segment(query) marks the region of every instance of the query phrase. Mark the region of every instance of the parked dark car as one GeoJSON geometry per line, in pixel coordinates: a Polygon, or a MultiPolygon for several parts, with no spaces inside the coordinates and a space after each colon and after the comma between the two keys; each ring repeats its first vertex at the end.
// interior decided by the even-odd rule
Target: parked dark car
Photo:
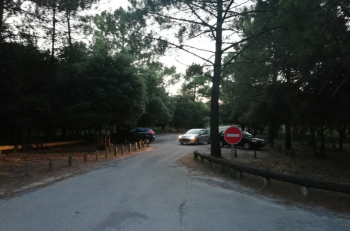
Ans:
{"type": "Polygon", "coordinates": [[[208,144],[210,144],[210,134],[208,130],[207,129],[199,128],[197,129],[191,129],[184,134],[180,135],[178,138],[180,144],[198,144],[204,142],[208,144]]]}
{"type": "MultiPolygon", "coordinates": [[[[260,149],[260,148],[265,146],[265,142],[263,139],[257,138],[245,131],[242,131],[242,137],[241,141],[237,144],[233,145],[235,146],[242,147],[246,149],[260,149]]],[[[223,146],[228,145],[230,146],[230,144],[225,141],[224,135],[225,131],[222,131],[218,134],[220,134],[220,143],[221,147],[225,147],[223,146]]]]}
{"type": "Polygon", "coordinates": [[[150,143],[154,141],[155,139],[155,133],[151,128],[139,127],[133,127],[128,130],[121,132],[116,133],[112,135],[112,142],[116,143],[119,142],[124,142],[125,138],[127,141],[127,142],[136,141],[141,141],[139,140],[147,141],[147,139],[150,143]]]}

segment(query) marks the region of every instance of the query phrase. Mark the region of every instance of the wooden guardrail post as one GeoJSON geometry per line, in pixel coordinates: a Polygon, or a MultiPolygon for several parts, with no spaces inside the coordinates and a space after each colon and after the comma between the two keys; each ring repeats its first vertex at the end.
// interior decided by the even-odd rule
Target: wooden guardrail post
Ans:
{"type": "Polygon", "coordinates": [[[68,155],[68,166],[71,167],[72,165],[72,155],[68,155]]]}
{"type": "Polygon", "coordinates": [[[270,184],[270,179],[265,177],[263,179],[264,186],[269,186],[270,184]]]}
{"type": "Polygon", "coordinates": [[[302,186],[301,188],[301,192],[302,196],[308,196],[308,187],[302,186]]]}
{"type": "Polygon", "coordinates": [[[238,179],[242,179],[243,177],[243,173],[241,171],[237,171],[237,177],[238,179]]]}
{"type": "Polygon", "coordinates": [[[96,150],[96,161],[99,161],[99,150],[96,150]]]}
{"type": "Polygon", "coordinates": [[[24,163],[24,176],[28,176],[29,174],[30,164],[31,163],[27,161],[25,162],[24,163]]]}
{"type": "Polygon", "coordinates": [[[52,158],[49,158],[49,166],[48,171],[52,171],[53,169],[53,162],[52,158]]]}

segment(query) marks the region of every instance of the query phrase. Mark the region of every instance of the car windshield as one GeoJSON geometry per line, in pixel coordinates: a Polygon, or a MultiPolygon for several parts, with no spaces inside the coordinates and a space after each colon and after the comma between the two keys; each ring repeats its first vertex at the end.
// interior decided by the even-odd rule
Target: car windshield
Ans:
{"type": "Polygon", "coordinates": [[[253,135],[247,132],[243,131],[242,133],[246,136],[248,137],[252,137],[253,135]]]}
{"type": "Polygon", "coordinates": [[[187,130],[186,134],[199,134],[201,130],[202,129],[192,129],[188,131],[187,130]]]}

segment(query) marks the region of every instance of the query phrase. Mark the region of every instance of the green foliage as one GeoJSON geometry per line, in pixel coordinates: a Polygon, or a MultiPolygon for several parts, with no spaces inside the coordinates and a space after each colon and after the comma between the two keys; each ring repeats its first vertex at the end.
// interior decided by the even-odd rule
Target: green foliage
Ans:
{"type": "MultiPolygon", "coordinates": [[[[344,131],[344,127],[349,124],[348,117],[350,110],[343,103],[349,96],[347,89],[348,82],[345,77],[350,72],[344,64],[349,61],[349,56],[344,54],[349,40],[348,23],[347,16],[348,8],[344,1],[322,1],[318,0],[308,1],[256,1],[255,5],[244,10],[256,13],[248,14],[236,20],[236,28],[242,30],[246,38],[264,29],[270,31],[254,39],[249,39],[245,44],[237,47],[237,52],[231,55],[240,54],[234,63],[225,68],[225,76],[222,89],[223,94],[222,101],[224,106],[222,112],[225,119],[236,122],[254,124],[269,124],[269,130],[272,134],[281,124],[285,124],[286,130],[286,141],[290,139],[288,127],[292,125],[295,137],[299,131],[305,133],[305,126],[309,129],[311,141],[314,145],[315,154],[324,155],[324,132],[328,128],[337,128],[338,132],[344,131]],[[316,135],[319,136],[320,145],[318,150],[316,135]]],[[[339,141],[340,148],[345,137],[345,134],[339,141]]],[[[269,141],[273,141],[270,136],[269,141]]]]}
{"type": "Polygon", "coordinates": [[[174,114],[173,121],[173,127],[179,130],[185,128],[185,129],[196,128],[202,128],[207,126],[209,121],[209,107],[205,104],[201,102],[194,102],[189,96],[183,95],[179,95],[174,98],[175,104],[174,114]]]}
{"type": "Polygon", "coordinates": [[[201,65],[197,64],[193,64],[186,69],[185,82],[182,86],[182,89],[181,89],[184,94],[190,95],[193,101],[197,101],[198,99],[205,98],[209,99],[210,97],[210,87],[211,77],[209,73],[204,73],[203,68],[201,65]]]}

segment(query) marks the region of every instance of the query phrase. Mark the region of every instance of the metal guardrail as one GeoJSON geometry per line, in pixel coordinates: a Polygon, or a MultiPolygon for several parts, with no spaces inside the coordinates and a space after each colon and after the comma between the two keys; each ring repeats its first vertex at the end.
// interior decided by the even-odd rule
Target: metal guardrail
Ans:
{"type": "Polygon", "coordinates": [[[250,167],[241,165],[234,164],[228,161],[210,156],[201,154],[195,150],[194,154],[194,158],[200,157],[203,161],[205,159],[207,160],[229,168],[234,169],[240,172],[245,172],[251,174],[260,176],[266,178],[267,180],[272,179],[295,184],[300,185],[307,188],[314,188],[326,190],[339,192],[346,193],[350,194],[350,184],[339,183],[313,179],[284,174],[269,171],[250,167]]]}
{"type": "Polygon", "coordinates": [[[76,141],[66,141],[62,142],[44,143],[33,144],[23,145],[8,145],[0,146],[0,154],[2,150],[14,150],[32,148],[48,147],[64,145],[74,144],[83,143],[87,141],[85,140],[78,140],[76,141]]]}

